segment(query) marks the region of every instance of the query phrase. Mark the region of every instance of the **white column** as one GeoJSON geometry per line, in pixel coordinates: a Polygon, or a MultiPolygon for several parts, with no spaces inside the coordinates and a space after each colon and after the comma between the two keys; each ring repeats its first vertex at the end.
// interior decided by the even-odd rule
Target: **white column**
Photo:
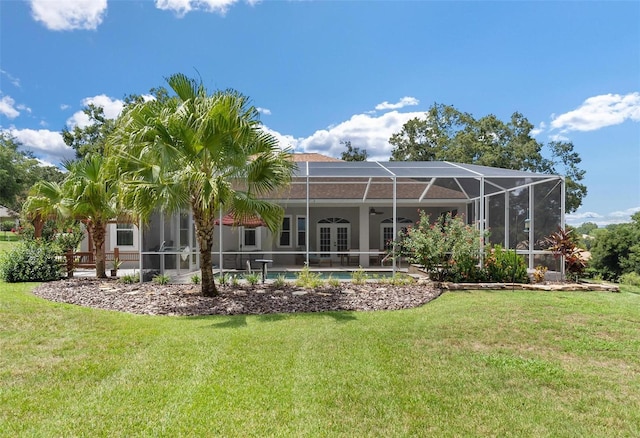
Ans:
{"type": "Polygon", "coordinates": [[[359,206],[359,251],[364,252],[359,255],[359,265],[364,267],[369,265],[369,254],[365,253],[369,251],[370,220],[369,209],[365,204],[359,206]]]}

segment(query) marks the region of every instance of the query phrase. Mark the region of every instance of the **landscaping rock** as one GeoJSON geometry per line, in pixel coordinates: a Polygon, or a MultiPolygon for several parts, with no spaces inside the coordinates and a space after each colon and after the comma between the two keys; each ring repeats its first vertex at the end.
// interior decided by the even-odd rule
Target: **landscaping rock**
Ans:
{"type": "Polygon", "coordinates": [[[83,306],[138,314],[161,315],[262,314],[308,312],[394,310],[418,307],[438,297],[442,292],[431,284],[381,287],[374,283],[355,285],[346,282],[344,287],[325,287],[301,290],[293,285],[270,289],[269,285],[252,288],[248,287],[218,286],[219,295],[215,297],[204,297],[191,285],[178,284],[158,285],[151,283],[125,284],[116,280],[99,280],[88,278],[73,278],[43,284],[34,289],[34,294],[45,299],[83,306]]]}

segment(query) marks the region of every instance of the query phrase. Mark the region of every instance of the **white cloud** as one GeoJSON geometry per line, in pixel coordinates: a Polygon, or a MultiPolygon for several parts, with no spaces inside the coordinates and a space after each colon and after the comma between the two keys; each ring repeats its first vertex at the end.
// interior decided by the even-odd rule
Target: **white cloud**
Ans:
{"type": "Polygon", "coordinates": [[[258,107],[255,109],[260,113],[266,115],[270,115],[272,114],[270,109],[258,107]]]}
{"type": "Polygon", "coordinates": [[[630,216],[634,214],[639,211],[640,211],[640,207],[633,207],[635,208],[630,208],[625,210],[612,212],[608,215],[614,218],[630,218],[630,216]]]}
{"type": "Polygon", "coordinates": [[[627,120],[636,121],[640,121],[640,92],[635,92],[624,95],[616,94],[608,94],[591,97],[585,100],[581,106],[576,109],[557,116],[552,115],[551,129],[559,129],[563,132],[574,131],[590,131],[613,125],[621,124],[627,120]]]}
{"type": "Polygon", "coordinates": [[[560,142],[569,142],[570,140],[569,138],[563,135],[559,134],[552,134],[554,135],[550,135],[549,138],[551,141],[560,142]]]}
{"type": "Polygon", "coordinates": [[[31,151],[39,158],[44,161],[51,163],[58,163],[65,159],[72,159],[75,155],[75,151],[64,143],[61,133],[44,129],[37,130],[29,129],[21,129],[11,128],[6,131],[15,138],[22,144],[24,149],[31,151]]]}
{"type": "Polygon", "coordinates": [[[60,109],[64,111],[65,110],[70,108],[70,105],[66,104],[61,104],[60,107],[60,109]]]}
{"type": "Polygon", "coordinates": [[[6,70],[0,69],[0,74],[5,75],[12,85],[13,85],[17,88],[20,88],[21,84],[20,83],[20,79],[13,76],[8,72],[6,70]]]}
{"type": "Polygon", "coordinates": [[[288,135],[284,135],[267,127],[265,129],[277,137],[282,147],[290,146],[297,152],[316,152],[335,157],[339,157],[345,148],[341,141],[351,141],[352,145],[361,149],[366,149],[371,160],[388,160],[392,147],[388,142],[391,135],[401,130],[402,126],[410,119],[424,116],[424,112],[413,112],[403,113],[392,111],[376,117],[366,114],[358,114],[353,116],[348,120],[331,126],[326,129],[316,131],[308,137],[298,138],[288,135]]]}
{"type": "Polygon", "coordinates": [[[48,29],[57,31],[81,29],[90,30],[94,30],[101,24],[107,8],[107,0],[31,0],[31,8],[32,16],[35,20],[43,23],[48,29]]]}
{"type": "MultiPolygon", "coordinates": [[[[191,11],[201,10],[207,12],[214,12],[223,15],[225,14],[230,6],[239,1],[237,0],[156,0],[155,4],[158,9],[173,11],[178,17],[182,17],[191,11]]],[[[246,3],[253,5],[260,2],[257,0],[246,0],[246,3]]]]}
{"type": "Polygon", "coordinates": [[[296,149],[299,140],[291,135],[286,134],[282,134],[272,129],[265,125],[263,125],[262,128],[264,131],[272,135],[277,139],[280,146],[283,149],[287,148],[296,149]]]}
{"type": "Polygon", "coordinates": [[[413,97],[406,96],[402,98],[396,103],[390,103],[385,101],[375,106],[375,109],[378,110],[399,109],[407,106],[415,106],[419,104],[419,100],[413,97]]]}
{"type": "Polygon", "coordinates": [[[546,130],[547,126],[545,122],[540,122],[537,128],[532,129],[531,131],[531,135],[535,137],[546,130]]]}
{"type": "MultiPolygon", "coordinates": [[[[92,97],[89,97],[82,100],[82,106],[85,107],[92,104],[103,108],[105,117],[112,119],[117,118],[124,108],[124,102],[119,99],[113,99],[103,94],[92,97]]],[[[80,128],[84,128],[92,123],[89,118],[83,111],[77,111],[66,121],[68,129],[72,129],[77,126],[80,128]]]]}
{"type": "Polygon", "coordinates": [[[0,100],[0,114],[4,115],[10,119],[13,119],[20,115],[20,112],[16,109],[15,105],[15,101],[9,96],[3,96],[0,100]]]}
{"type": "Polygon", "coordinates": [[[578,226],[586,222],[591,222],[596,224],[600,227],[604,227],[608,225],[631,222],[631,216],[640,210],[640,206],[620,211],[615,211],[602,214],[594,212],[578,212],[566,215],[566,223],[573,226],[578,226]]]}

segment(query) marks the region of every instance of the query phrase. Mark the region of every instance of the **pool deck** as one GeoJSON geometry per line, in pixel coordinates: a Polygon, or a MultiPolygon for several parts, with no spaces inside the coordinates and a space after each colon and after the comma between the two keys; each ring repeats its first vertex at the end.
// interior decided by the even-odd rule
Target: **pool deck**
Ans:
{"type": "MultiPolygon", "coordinates": [[[[390,273],[394,270],[390,267],[374,267],[362,268],[351,266],[335,266],[333,267],[314,267],[310,268],[310,272],[317,272],[322,274],[333,273],[340,273],[344,274],[353,272],[362,269],[366,274],[383,273],[390,273]]],[[[195,275],[200,275],[200,270],[194,271],[181,270],[180,272],[174,269],[172,270],[165,270],[165,274],[170,275],[172,283],[191,283],[191,277],[195,275]]],[[[295,275],[305,268],[295,264],[294,266],[279,266],[272,268],[268,266],[268,274],[272,275],[285,274],[295,275]]],[[[85,269],[79,268],[74,271],[74,277],[79,278],[95,278],[96,274],[96,269],[85,269]]],[[[128,275],[134,275],[140,273],[139,269],[119,269],[117,272],[117,278],[121,278],[128,275]]],[[[227,274],[240,276],[246,274],[246,270],[225,269],[223,273],[227,274]]],[[[407,267],[395,269],[398,272],[407,273],[407,267]]],[[[220,269],[213,269],[214,275],[220,275],[220,269]]],[[[252,269],[252,272],[260,274],[261,269],[252,269]]],[[[110,279],[110,269],[107,269],[107,275],[110,279]]],[[[274,281],[270,277],[267,281],[274,281]]]]}

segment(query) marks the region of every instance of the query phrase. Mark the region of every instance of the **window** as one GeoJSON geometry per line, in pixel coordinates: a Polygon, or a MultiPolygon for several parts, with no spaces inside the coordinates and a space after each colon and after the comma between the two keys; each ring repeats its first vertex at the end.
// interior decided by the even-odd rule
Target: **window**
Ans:
{"type": "Polygon", "coordinates": [[[244,233],[245,246],[256,246],[256,230],[254,229],[246,229],[245,228],[244,233]]]}
{"type": "Polygon", "coordinates": [[[305,247],[306,245],[306,217],[304,216],[297,216],[297,246],[301,247],[305,247]]]}
{"type": "Polygon", "coordinates": [[[243,228],[241,232],[242,243],[242,249],[251,251],[252,250],[260,249],[260,245],[261,235],[258,228],[243,228]]]}
{"type": "Polygon", "coordinates": [[[118,247],[123,246],[134,246],[134,228],[133,224],[118,223],[116,226],[116,244],[118,247]]]}
{"type": "Polygon", "coordinates": [[[280,235],[279,246],[282,247],[291,247],[291,234],[292,220],[291,216],[285,216],[283,219],[281,231],[280,235]]]}

